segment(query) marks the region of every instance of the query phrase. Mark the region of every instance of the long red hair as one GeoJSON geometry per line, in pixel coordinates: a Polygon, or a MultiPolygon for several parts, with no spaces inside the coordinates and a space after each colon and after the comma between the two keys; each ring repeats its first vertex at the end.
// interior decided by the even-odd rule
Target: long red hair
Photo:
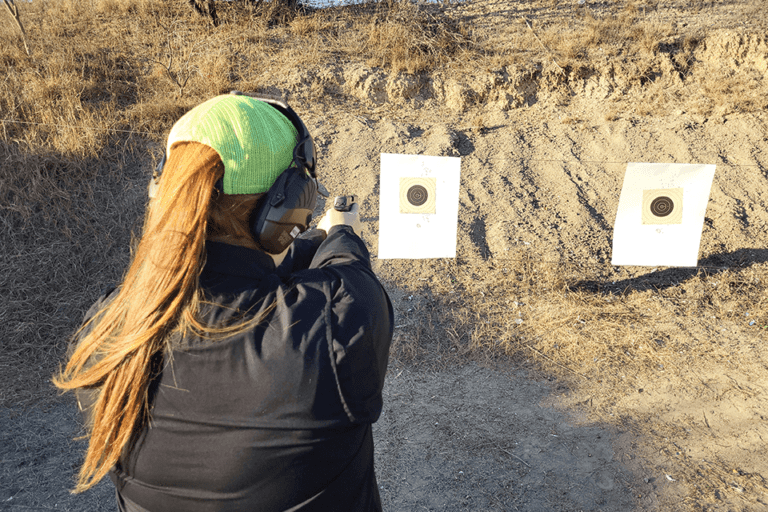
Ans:
{"type": "Polygon", "coordinates": [[[217,152],[199,142],[176,143],[165,165],[157,194],[148,207],[142,236],[133,252],[132,261],[115,296],[77,333],[75,349],[66,365],[52,380],[59,389],[98,388],[99,392],[90,415],[88,448],[73,493],[85,491],[102,479],[115,464],[132,438],[149,420],[148,391],[158,356],[168,353],[167,338],[171,332],[231,332],[245,326],[212,329],[200,323],[197,314],[204,298],[197,282],[205,261],[205,241],[209,232],[233,237],[233,242],[248,240],[247,216],[260,196],[227,196],[214,192],[214,185],[225,171],[217,152]]]}

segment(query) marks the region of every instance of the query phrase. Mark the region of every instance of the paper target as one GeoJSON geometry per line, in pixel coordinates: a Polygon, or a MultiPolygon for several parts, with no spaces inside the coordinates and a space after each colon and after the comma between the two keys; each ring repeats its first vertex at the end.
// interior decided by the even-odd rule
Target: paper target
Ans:
{"type": "Polygon", "coordinates": [[[436,178],[400,178],[400,213],[415,214],[436,214],[436,178]]]}
{"type": "Polygon", "coordinates": [[[631,163],[627,165],[614,226],[612,264],[619,265],[692,267],[697,265],[703,223],[715,170],[715,165],[646,163],[631,163]]]}
{"type": "Polygon", "coordinates": [[[460,174],[460,158],[411,155],[381,154],[378,257],[381,259],[390,258],[406,259],[455,257],[456,251],[460,174]]]}
{"type": "Polygon", "coordinates": [[[683,217],[683,188],[675,188],[673,189],[663,189],[643,190],[642,219],[642,225],[667,224],[681,224],[683,217]]]}

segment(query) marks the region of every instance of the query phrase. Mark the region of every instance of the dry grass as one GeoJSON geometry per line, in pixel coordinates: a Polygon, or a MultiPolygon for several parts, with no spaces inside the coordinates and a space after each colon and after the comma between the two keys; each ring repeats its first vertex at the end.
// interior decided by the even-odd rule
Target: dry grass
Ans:
{"type": "Polygon", "coordinates": [[[542,30],[542,42],[557,53],[561,64],[570,64],[621,56],[640,57],[657,52],[662,41],[674,34],[674,30],[670,23],[663,23],[642,19],[634,4],[628,3],[625,9],[615,14],[611,13],[601,16],[595,15],[592,11],[584,10],[579,13],[577,20],[571,27],[564,27],[559,24],[553,24],[542,30]]]}
{"type": "MultiPolygon", "coordinates": [[[[397,72],[422,73],[465,66],[529,66],[531,62],[553,60],[576,80],[606,65],[638,82],[655,81],[653,62],[660,54],[669,55],[681,76],[691,72],[692,58],[703,37],[696,27],[684,32],[659,15],[656,2],[608,2],[602,10],[578,9],[551,1],[551,11],[534,19],[528,12],[518,11],[521,22],[511,26],[512,33],[493,35],[467,18],[443,16],[437,6],[425,7],[403,2],[354,5],[293,14],[276,13],[273,6],[255,10],[246,4],[221,5],[222,26],[215,30],[183,4],[156,0],[94,0],[87,2],[64,0],[19,5],[32,51],[28,57],[14,23],[0,25],[0,62],[5,77],[0,86],[1,138],[5,159],[2,168],[2,203],[4,228],[16,236],[43,220],[46,228],[61,224],[64,240],[77,231],[60,219],[80,219],[82,198],[94,196],[88,185],[99,172],[95,168],[118,168],[163,139],[163,133],[183,111],[205,98],[235,88],[256,90],[268,86],[268,77],[330,62],[345,63],[360,62],[397,72]]],[[[763,79],[758,73],[704,70],[717,78],[702,82],[690,104],[701,113],[761,110],[766,106],[763,79]]],[[[658,80],[645,90],[637,114],[648,115],[682,99],[668,93],[665,82],[658,80]]],[[[317,100],[340,91],[315,80],[306,91],[317,100]]],[[[482,118],[476,117],[475,130],[483,131],[482,118]]],[[[614,120],[620,114],[614,109],[606,116],[614,120]]]]}
{"type": "MultiPolygon", "coordinates": [[[[165,131],[182,112],[205,98],[231,89],[268,90],[270,78],[333,64],[363,63],[393,72],[428,73],[440,70],[467,70],[542,66],[554,60],[573,83],[607,70],[645,87],[638,115],[652,114],[674,102],[690,101],[701,112],[758,110],[766,107],[762,76],[736,71],[700,72],[700,94],[686,97],[671,95],[659,76],[658,59],[666,55],[680,77],[692,76],[692,65],[703,36],[697,27],[684,28],[666,18],[656,2],[606,2],[601,9],[574,9],[572,3],[550,2],[550,10],[536,17],[519,7],[502,15],[520,19],[500,34],[482,28],[481,17],[446,16],[438,5],[418,6],[408,2],[373,3],[294,13],[277,12],[271,7],[256,9],[236,3],[220,6],[221,27],[215,29],[180,2],[153,0],[62,0],[19,5],[32,53],[28,56],[13,23],[0,25],[0,109],[3,121],[0,133],[0,198],[3,262],[0,274],[1,301],[5,346],[0,372],[19,384],[2,392],[2,403],[20,402],[50,370],[64,339],[101,282],[118,278],[125,259],[129,227],[135,225],[143,204],[143,191],[130,188],[150,150],[155,154],[165,131]],[[40,371],[18,373],[29,362],[40,371]]],[[[427,324],[417,326],[416,339],[429,338],[434,326],[454,350],[489,349],[536,361],[562,376],[630,384],[633,375],[704,357],[716,357],[728,348],[693,342],[725,327],[753,340],[768,320],[760,315],[766,308],[764,267],[690,276],[663,291],[594,292],[577,284],[584,269],[542,266],[527,255],[521,263],[477,269],[467,263],[448,270],[454,278],[449,289],[432,288],[427,324]],[[737,321],[745,309],[753,310],[758,326],[747,328],[737,321]],[[702,318],[695,328],[678,323],[681,317],[702,318]]],[[[336,87],[315,79],[305,93],[320,102],[332,94],[335,102],[356,104],[336,87]]],[[[402,354],[417,353],[416,346],[400,337],[402,354]]],[[[472,126],[480,133],[485,127],[479,116],[472,126]]],[[[613,109],[605,118],[616,119],[620,113],[613,109]]]]}
{"type": "Polygon", "coordinates": [[[368,34],[368,39],[363,47],[368,56],[367,63],[372,66],[388,67],[395,71],[406,71],[411,74],[435,69],[453,60],[460,60],[470,46],[469,29],[465,24],[453,23],[448,19],[430,14],[427,10],[407,1],[401,1],[398,7],[381,19],[374,19],[362,30],[368,34]]]}
{"type": "MultiPolygon", "coordinates": [[[[467,13],[471,2],[445,10],[436,5],[419,6],[406,2],[372,3],[294,13],[223,2],[218,12],[223,24],[215,29],[181,2],[154,0],[37,1],[18,4],[31,55],[11,19],[0,22],[0,290],[0,304],[2,405],[32,404],[52,395],[47,380],[62,357],[66,340],[101,287],[118,279],[126,264],[131,229],[136,228],[146,199],[143,184],[167,129],[188,108],[211,96],[233,89],[270,91],[275,77],[299,76],[301,98],[356,110],[370,109],[320,73],[337,65],[368,65],[392,73],[469,75],[487,69],[544,80],[542,70],[554,62],[563,73],[556,84],[571,87],[605,76],[636,95],[606,109],[605,120],[684,109],[704,115],[759,111],[768,107],[764,76],[747,66],[737,67],[715,52],[710,63],[696,60],[715,45],[704,28],[683,22],[702,2],[682,2],[662,8],[661,3],[611,0],[581,10],[574,1],[550,0],[535,14],[523,3],[499,3],[498,12],[467,13]],[[495,16],[504,17],[503,31],[483,25],[495,16]]],[[[765,255],[742,269],[737,261],[716,262],[729,270],[667,271],[613,284],[614,277],[602,267],[581,267],[576,263],[548,264],[524,251],[509,260],[436,262],[422,288],[412,288],[413,307],[401,313],[393,353],[402,360],[451,362],[455,357],[507,358],[595,397],[595,415],[607,417],[617,410],[612,402],[670,371],[696,384],[705,379],[708,366],[768,369],[763,341],[768,339],[768,264],[765,255]]],[[[685,466],[695,480],[696,472],[758,488],[749,475],[733,476],[731,468],[704,468],[693,461],[685,466]]],[[[711,1],[760,29],[768,25],[764,9],[711,1]]],[[[469,122],[477,134],[489,128],[479,114],[469,122]]],[[[761,35],[748,42],[757,48],[766,41],[761,35]]],[[[565,117],[563,123],[580,124],[579,118],[565,117]]]]}
{"type": "Polygon", "coordinates": [[[768,264],[759,262],[747,268],[738,269],[735,262],[727,262],[729,267],[693,270],[672,269],[632,280],[613,282],[600,269],[569,262],[556,264],[544,262],[533,252],[522,252],[514,259],[489,262],[477,260],[455,263],[443,263],[439,271],[448,277],[411,291],[424,297],[406,317],[413,320],[425,314],[426,324],[404,332],[400,337],[402,357],[417,360],[440,347],[449,351],[473,348],[492,353],[502,351],[521,361],[536,361],[565,380],[607,381],[617,394],[636,387],[638,377],[684,367],[691,369],[728,358],[735,366],[748,360],[768,362],[760,344],[768,335],[768,264]],[[736,340],[741,348],[734,351],[736,340]]]}
{"type": "MultiPolygon", "coordinates": [[[[523,11],[518,12],[521,22],[510,26],[511,33],[493,35],[469,18],[443,16],[437,6],[424,7],[405,2],[364,4],[288,14],[267,7],[255,10],[246,4],[222,5],[219,13],[224,25],[215,30],[183,4],[149,0],[95,0],[88,2],[66,0],[19,5],[32,51],[28,56],[14,23],[0,26],[0,60],[5,78],[0,87],[1,136],[4,155],[2,204],[4,228],[9,240],[24,236],[32,241],[39,226],[56,231],[52,239],[73,240],[84,229],[82,218],[95,192],[89,188],[97,176],[107,179],[107,168],[120,169],[163,139],[163,133],[184,110],[206,98],[234,88],[254,90],[268,86],[268,77],[330,62],[349,63],[358,61],[395,72],[426,73],[444,68],[460,69],[464,66],[522,66],[553,60],[575,80],[582,75],[593,75],[601,65],[619,66],[637,82],[654,79],[652,61],[661,53],[668,54],[681,74],[688,73],[702,36],[698,31],[685,32],[653,14],[655,3],[611,2],[602,11],[567,7],[560,2],[551,2],[552,12],[535,19],[523,11]],[[574,15],[570,19],[557,18],[557,13],[574,15]]],[[[691,104],[699,112],[749,111],[766,107],[761,76],[723,70],[715,80],[703,81],[691,104]]],[[[636,113],[646,116],[676,100],[661,82],[647,89],[636,113]]],[[[339,101],[339,90],[316,79],[306,93],[319,101],[331,93],[339,101]]],[[[482,118],[476,117],[475,130],[483,131],[482,118]]],[[[19,244],[13,243],[6,251],[19,253],[19,244]]],[[[615,109],[606,115],[614,120],[620,114],[615,109]]]]}
{"type": "MultiPolygon", "coordinates": [[[[420,71],[446,63],[466,42],[460,32],[446,31],[436,15],[409,3],[340,7],[315,13],[278,11],[270,2],[255,10],[246,3],[222,5],[218,14],[224,24],[216,29],[181,2],[154,0],[65,0],[19,4],[19,19],[25,24],[27,40],[23,41],[13,18],[0,24],[0,162],[0,219],[2,258],[0,280],[4,346],[0,367],[4,381],[13,382],[0,393],[0,403],[23,403],[36,398],[60,358],[66,339],[100,286],[118,279],[126,260],[130,229],[138,224],[145,192],[136,187],[172,122],[192,106],[209,97],[232,89],[264,90],[271,77],[319,65],[326,61],[374,60],[393,69],[420,71]]],[[[308,90],[320,100],[327,91],[319,82],[308,90]]]]}
{"type": "Polygon", "coordinates": [[[117,280],[128,260],[129,229],[135,227],[144,199],[131,189],[139,168],[129,151],[107,163],[92,158],[74,159],[51,151],[30,153],[27,148],[16,144],[2,144],[0,148],[0,158],[3,162],[1,204],[0,247],[3,257],[0,263],[0,320],[3,326],[3,351],[0,357],[0,374],[5,383],[1,397],[4,404],[36,402],[51,393],[47,380],[63,353],[67,339],[79,322],[88,305],[106,284],[117,280]]]}
{"type": "MultiPolygon", "coordinates": [[[[46,125],[3,125],[5,141],[22,137],[32,143],[42,143],[64,154],[95,156],[113,137],[114,129],[152,132],[155,141],[177,113],[204,98],[235,88],[248,89],[269,88],[275,76],[291,76],[337,64],[360,63],[392,72],[429,73],[445,69],[459,75],[480,69],[505,70],[511,75],[528,71],[536,81],[543,78],[543,68],[554,61],[572,86],[605,75],[616,78],[615,88],[645,88],[651,81],[667,91],[670,77],[688,77],[703,36],[699,27],[684,27],[655,4],[611,1],[599,9],[575,8],[556,1],[550,10],[533,17],[530,12],[502,13],[519,22],[506,24],[504,33],[477,23],[493,17],[494,13],[466,17],[435,5],[419,6],[409,2],[371,3],[288,14],[275,12],[271,2],[255,9],[247,3],[222,4],[218,11],[223,24],[217,30],[181,2],[93,0],[86,2],[65,1],[22,4],[21,11],[33,51],[30,57],[25,54],[18,30],[10,22],[0,26],[1,60],[6,73],[0,92],[0,105],[5,119],[46,125]],[[664,69],[659,58],[664,56],[674,70],[664,69]]],[[[766,105],[762,76],[725,68],[701,70],[692,89],[666,94],[652,102],[655,109],[670,109],[672,103],[685,104],[700,114],[760,110],[766,105]]],[[[338,99],[340,77],[312,79],[315,89],[306,95],[318,99],[330,93],[338,99]]],[[[648,101],[639,94],[637,103],[648,106],[648,101]]]]}

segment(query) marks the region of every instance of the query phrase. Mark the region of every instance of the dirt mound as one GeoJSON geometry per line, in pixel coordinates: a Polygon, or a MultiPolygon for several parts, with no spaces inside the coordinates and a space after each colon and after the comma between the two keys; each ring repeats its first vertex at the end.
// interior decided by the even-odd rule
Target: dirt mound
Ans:
{"type": "Polygon", "coordinates": [[[478,107],[500,110],[528,107],[538,103],[556,106],[583,99],[622,103],[621,109],[639,108],[648,111],[642,104],[663,89],[665,98],[651,98],[657,107],[670,106],[674,102],[678,109],[692,109],[705,115],[720,107],[720,114],[741,109],[755,109],[768,101],[758,97],[765,89],[763,81],[768,75],[768,44],[764,35],[747,35],[732,31],[711,32],[702,40],[681,39],[662,46],[653,56],[643,59],[610,59],[560,66],[554,56],[533,62],[502,66],[497,69],[479,69],[474,72],[460,74],[441,72],[411,74],[358,64],[346,67],[332,66],[319,72],[311,70],[293,73],[280,87],[282,92],[302,96],[310,86],[325,93],[347,96],[360,100],[367,108],[374,108],[392,104],[402,108],[443,107],[456,111],[464,111],[478,107]],[[702,91],[709,96],[702,100],[700,96],[702,91]]]}
{"type": "Polygon", "coordinates": [[[728,67],[734,71],[738,71],[746,68],[752,71],[768,73],[768,38],[762,34],[747,34],[731,31],[718,31],[708,35],[699,45],[695,53],[696,60],[706,65],[728,67]]]}

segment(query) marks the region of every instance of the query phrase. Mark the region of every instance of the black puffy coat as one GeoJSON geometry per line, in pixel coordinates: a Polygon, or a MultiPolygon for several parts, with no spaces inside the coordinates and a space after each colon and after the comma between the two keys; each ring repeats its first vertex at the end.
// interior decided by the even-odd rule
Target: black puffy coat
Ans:
{"type": "MultiPolygon", "coordinates": [[[[243,316],[260,315],[265,318],[255,327],[223,339],[173,338],[171,356],[165,355],[161,372],[150,388],[151,421],[111,472],[121,510],[142,512],[265,511],[375,511],[382,510],[373,466],[372,424],[381,415],[383,387],[393,329],[393,312],[390,300],[371,268],[367,248],[348,226],[336,226],[323,241],[322,230],[296,240],[283,263],[276,270],[269,256],[246,248],[211,242],[206,244],[207,260],[199,281],[210,303],[203,310],[201,318],[210,325],[226,325],[243,316]]],[[[86,409],[93,396],[81,390],[77,396],[86,409]]],[[[91,309],[90,315],[99,309],[101,301],[91,309]]]]}

